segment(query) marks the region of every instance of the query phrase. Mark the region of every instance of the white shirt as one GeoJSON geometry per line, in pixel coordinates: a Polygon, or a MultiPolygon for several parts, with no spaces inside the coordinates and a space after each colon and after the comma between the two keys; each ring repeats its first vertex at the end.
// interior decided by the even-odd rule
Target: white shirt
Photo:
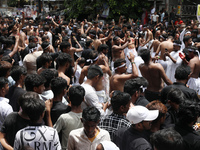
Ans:
{"type": "Polygon", "coordinates": [[[70,132],[68,140],[68,150],[95,150],[98,144],[103,141],[110,141],[110,136],[108,132],[108,131],[98,128],[99,129],[99,133],[96,137],[93,142],[90,141],[86,135],[84,131],[84,128],[78,128],[80,129],[73,130],[70,132]]]}
{"type": "Polygon", "coordinates": [[[18,131],[15,137],[14,148],[14,150],[20,150],[24,144],[24,146],[29,146],[36,150],[36,149],[43,150],[61,150],[61,147],[57,131],[54,128],[43,125],[41,126],[29,126],[25,128],[18,131]]]}
{"type": "Polygon", "coordinates": [[[153,22],[157,22],[157,18],[160,16],[158,15],[153,14],[152,16],[152,20],[153,22]]]}
{"type": "Polygon", "coordinates": [[[48,36],[50,40],[50,44],[53,45],[52,42],[52,33],[48,31],[47,33],[47,37],[48,36]]]}
{"type": "Polygon", "coordinates": [[[96,107],[100,112],[102,117],[103,115],[104,117],[104,113],[105,114],[103,109],[103,105],[100,103],[99,102],[98,95],[97,97],[96,90],[91,85],[83,83],[81,86],[85,89],[85,97],[84,97],[85,99],[82,103],[81,105],[82,109],[83,109],[89,106],[93,106],[96,107]]]}
{"type": "Polygon", "coordinates": [[[168,77],[172,82],[176,82],[176,80],[174,76],[175,76],[175,71],[177,67],[181,65],[182,61],[182,60],[179,56],[179,52],[183,51],[181,50],[180,50],[176,52],[174,51],[170,52],[170,54],[176,61],[176,63],[172,63],[174,62],[168,57],[166,58],[167,64],[166,74],[168,77]]]}
{"type": "Polygon", "coordinates": [[[1,128],[3,123],[6,117],[12,112],[13,112],[13,110],[10,104],[7,103],[9,103],[9,99],[8,99],[4,97],[0,97],[0,130],[1,128]]]}

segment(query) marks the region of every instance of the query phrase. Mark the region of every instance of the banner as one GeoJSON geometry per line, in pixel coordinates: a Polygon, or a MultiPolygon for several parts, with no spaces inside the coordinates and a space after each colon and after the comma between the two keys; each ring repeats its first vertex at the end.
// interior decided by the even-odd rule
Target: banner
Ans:
{"type": "Polygon", "coordinates": [[[197,19],[199,22],[200,24],[200,4],[198,4],[197,7],[197,19]]]}
{"type": "Polygon", "coordinates": [[[177,8],[177,15],[181,15],[181,5],[178,5],[177,8]]]}

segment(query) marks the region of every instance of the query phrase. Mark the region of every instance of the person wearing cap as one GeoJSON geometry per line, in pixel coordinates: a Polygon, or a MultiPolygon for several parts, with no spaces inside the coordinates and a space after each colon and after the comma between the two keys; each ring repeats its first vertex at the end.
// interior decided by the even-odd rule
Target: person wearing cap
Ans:
{"type": "Polygon", "coordinates": [[[128,58],[131,63],[132,67],[132,73],[130,74],[125,74],[127,70],[126,61],[123,59],[116,59],[114,63],[114,67],[115,73],[111,76],[110,81],[110,92],[113,92],[111,91],[116,90],[123,91],[123,89],[125,81],[129,79],[138,77],[138,71],[135,63],[134,60],[135,57],[134,56],[131,52],[130,54],[130,58],[129,56],[128,58]]]}
{"type": "Polygon", "coordinates": [[[119,135],[121,134],[121,141],[116,145],[120,144],[120,149],[127,150],[138,150],[145,149],[152,150],[152,147],[150,143],[149,142],[149,137],[146,133],[146,131],[150,130],[152,121],[156,119],[158,117],[159,113],[159,111],[157,110],[148,110],[146,107],[142,106],[137,106],[130,108],[126,116],[127,118],[131,123],[132,124],[131,127],[130,127],[124,131],[123,127],[122,129],[118,131],[119,135]]]}
{"type": "Polygon", "coordinates": [[[96,150],[120,150],[119,147],[116,146],[113,142],[109,141],[102,141],[96,148],[96,150]]]}
{"type": "Polygon", "coordinates": [[[129,94],[124,92],[118,91],[114,91],[112,94],[111,100],[111,104],[113,111],[114,112],[110,115],[107,115],[103,118],[101,120],[99,124],[99,127],[108,131],[110,135],[111,139],[111,141],[113,141],[113,137],[116,131],[121,128],[128,128],[132,125],[131,124],[126,118],[124,115],[125,114],[128,112],[130,106],[130,102],[131,98],[129,94]]]}
{"type": "Polygon", "coordinates": [[[150,51],[146,49],[144,49],[140,51],[139,55],[144,61],[144,63],[139,66],[140,71],[143,77],[147,79],[148,83],[149,83],[146,90],[145,91],[145,96],[148,101],[151,101],[156,100],[160,98],[160,91],[162,90],[163,86],[163,80],[168,85],[172,84],[171,80],[169,79],[165,73],[165,72],[161,64],[157,63],[153,63],[152,60],[150,53],[150,51]]]}
{"type": "Polygon", "coordinates": [[[167,63],[166,74],[171,81],[173,82],[177,81],[176,80],[174,76],[176,68],[181,65],[182,61],[183,60],[179,57],[179,53],[182,52],[181,47],[181,41],[177,40],[173,42],[173,51],[169,53],[169,51],[165,51],[164,55],[164,59],[167,63]]]}
{"type": "Polygon", "coordinates": [[[140,105],[145,107],[145,106],[150,103],[149,102],[142,94],[143,92],[143,88],[148,86],[148,82],[145,78],[141,77],[138,77],[134,79],[130,79],[125,82],[124,87],[124,92],[129,93],[131,96],[131,105],[133,108],[133,105],[140,105]]]}
{"type": "Polygon", "coordinates": [[[191,70],[191,75],[189,80],[187,84],[188,84],[189,87],[195,90],[198,94],[199,96],[200,94],[200,78],[199,80],[200,67],[199,52],[197,48],[193,46],[187,48],[189,53],[189,55],[188,55],[190,59],[189,63],[187,64],[190,66],[191,70]]]}

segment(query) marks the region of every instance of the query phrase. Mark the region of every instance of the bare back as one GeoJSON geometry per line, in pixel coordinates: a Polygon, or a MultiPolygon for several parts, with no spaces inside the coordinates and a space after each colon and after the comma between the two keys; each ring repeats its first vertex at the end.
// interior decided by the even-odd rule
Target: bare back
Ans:
{"type": "Polygon", "coordinates": [[[121,76],[119,74],[115,74],[111,76],[110,81],[110,92],[112,92],[114,90],[118,90],[123,92],[124,91],[123,88],[124,90],[124,85],[125,81],[120,81],[118,80],[118,76],[121,76]]]}
{"type": "Polygon", "coordinates": [[[189,64],[189,65],[191,69],[192,72],[191,77],[196,78],[200,77],[199,76],[200,70],[200,61],[198,56],[193,57],[190,61],[189,64]]]}
{"type": "Polygon", "coordinates": [[[162,68],[161,64],[157,63],[151,63],[147,65],[145,64],[141,64],[139,67],[140,70],[143,77],[146,78],[149,84],[147,88],[147,90],[155,92],[159,92],[161,91],[163,87],[163,83],[162,79],[164,80],[166,84],[172,84],[172,83],[168,78],[165,73],[163,67],[162,68]]]}
{"type": "Polygon", "coordinates": [[[169,53],[172,51],[173,51],[173,43],[170,41],[165,41],[161,43],[160,46],[160,50],[161,54],[160,55],[160,59],[163,60],[164,58],[165,49],[167,48],[169,53]]]}

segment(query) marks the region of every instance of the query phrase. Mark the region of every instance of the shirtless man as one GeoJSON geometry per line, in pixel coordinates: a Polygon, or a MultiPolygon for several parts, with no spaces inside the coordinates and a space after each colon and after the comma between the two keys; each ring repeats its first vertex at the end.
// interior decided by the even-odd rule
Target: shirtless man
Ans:
{"type": "Polygon", "coordinates": [[[66,53],[60,53],[56,60],[57,66],[58,64],[58,70],[57,68],[58,72],[58,77],[60,77],[64,78],[67,82],[68,86],[70,85],[70,79],[69,77],[65,75],[66,70],[68,70],[72,61],[72,59],[70,55],[66,53]]]}
{"type": "Polygon", "coordinates": [[[200,81],[199,77],[200,69],[200,62],[198,54],[198,49],[196,47],[192,46],[187,48],[189,52],[189,56],[190,60],[188,64],[190,66],[191,70],[191,77],[188,82],[188,84],[187,82],[188,86],[196,91],[197,91],[198,95],[200,95],[200,81]]]}
{"type": "Polygon", "coordinates": [[[123,59],[117,59],[114,63],[115,74],[111,76],[110,83],[110,92],[112,92],[114,90],[118,90],[123,92],[124,86],[124,84],[126,80],[138,77],[138,71],[134,61],[134,56],[130,51],[130,57],[128,57],[128,58],[132,65],[132,74],[125,74],[127,69],[126,65],[126,61],[123,59]]]}
{"type": "Polygon", "coordinates": [[[155,39],[150,47],[151,55],[153,58],[155,56],[157,49],[161,42],[159,40],[155,39]]]}
{"type": "Polygon", "coordinates": [[[149,84],[147,87],[147,88],[145,91],[145,96],[149,101],[158,100],[160,96],[160,93],[163,87],[163,80],[168,85],[172,84],[172,83],[169,79],[165,73],[165,72],[161,64],[157,63],[153,63],[150,55],[150,51],[146,49],[144,49],[140,51],[140,54],[139,54],[144,61],[144,63],[139,66],[140,71],[143,77],[146,78],[149,84]]]}
{"type": "Polygon", "coordinates": [[[147,31],[145,32],[147,32],[146,36],[146,40],[145,38],[146,41],[140,46],[142,47],[146,45],[148,47],[150,47],[152,45],[153,39],[153,34],[152,33],[147,26],[144,26],[143,28],[143,32],[147,31]]]}
{"type": "Polygon", "coordinates": [[[169,54],[172,50],[173,52],[173,37],[171,36],[168,37],[168,39],[166,34],[162,34],[164,35],[161,35],[162,40],[163,40],[165,41],[161,42],[157,49],[155,56],[157,56],[159,53],[160,51],[160,59],[163,60],[164,60],[164,56],[165,50],[167,47],[169,54]]]}
{"type": "Polygon", "coordinates": [[[120,39],[121,41],[120,37],[116,36],[113,38],[113,41],[114,45],[112,47],[112,55],[113,61],[112,59],[111,66],[113,72],[114,68],[114,63],[113,63],[116,59],[121,58],[121,59],[125,59],[125,56],[124,49],[128,46],[129,42],[128,40],[124,45],[121,45],[120,39]]]}
{"type": "Polygon", "coordinates": [[[63,42],[60,44],[60,48],[63,53],[67,53],[71,56],[72,60],[72,61],[71,65],[74,66],[74,54],[75,52],[79,52],[83,51],[83,49],[76,39],[77,38],[73,37],[74,38],[76,43],[78,44],[79,48],[80,49],[77,49],[71,46],[72,45],[68,42],[63,42]]]}
{"type": "MultiPolygon", "coordinates": [[[[107,61],[106,62],[106,57],[104,56],[105,57],[101,56],[104,55],[103,53],[99,56],[97,51],[92,51],[90,54],[90,58],[91,64],[88,66],[84,66],[81,72],[80,79],[79,77],[79,82],[81,85],[84,81],[84,78],[87,76],[88,70],[89,67],[94,64],[96,64],[100,65],[98,66],[102,69],[103,73],[108,73],[109,76],[111,76],[111,72],[107,61]],[[99,64],[98,63],[99,61],[100,58],[102,62],[103,60],[103,64],[99,64]]],[[[98,91],[101,89],[102,91],[102,88],[98,86],[98,89],[95,90],[98,91]]]]}

